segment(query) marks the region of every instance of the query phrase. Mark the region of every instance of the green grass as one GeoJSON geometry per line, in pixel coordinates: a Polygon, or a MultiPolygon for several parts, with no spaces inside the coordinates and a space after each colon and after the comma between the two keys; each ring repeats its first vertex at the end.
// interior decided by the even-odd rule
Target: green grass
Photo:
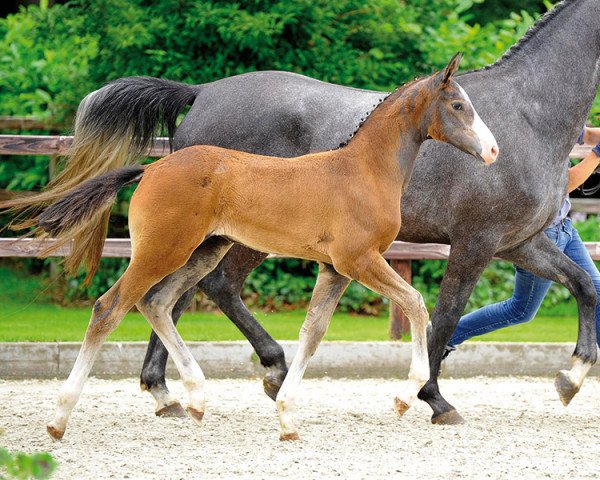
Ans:
{"type": "MultiPolygon", "coordinates": [[[[90,316],[91,308],[66,308],[41,302],[39,293],[42,289],[39,279],[31,276],[22,277],[7,268],[0,268],[0,341],[82,341],[90,316]]],[[[243,336],[226,316],[216,313],[186,313],[178,328],[184,340],[244,340],[243,336]]],[[[336,313],[326,337],[327,340],[388,340],[388,317],[373,317],[336,313]]],[[[254,312],[258,319],[274,338],[285,340],[296,340],[305,314],[302,310],[270,313],[254,312]]],[[[129,313],[109,339],[115,341],[144,341],[148,339],[151,331],[150,327],[144,317],[138,313],[129,313]]]]}
{"type": "MultiPolygon", "coordinates": [[[[11,303],[0,306],[0,341],[82,341],[90,314],[90,309],[62,308],[52,305],[43,305],[39,304],[23,305],[11,303]]],[[[184,316],[178,328],[181,335],[185,340],[244,340],[243,336],[232,323],[223,314],[205,313],[189,313],[184,316]]],[[[327,340],[387,340],[387,317],[362,317],[339,313],[335,315],[326,337],[327,340]]],[[[257,318],[275,339],[296,339],[304,317],[304,311],[290,311],[292,312],[257,313],[257,318]]],[[[144,317],[138,313],[129,313],[108,340],[119,341],[131,341],[148,340],[151,330],[144,317]]]]}
{"type": "MultiPolygon", "coordinates": [[[[39,293],[42,287],[38,278],[30,276],[22,277],[7,268],[0,268],[0,341],[82,341],[92,308],[64,308],[40,301],[39,293]]],[[[531,322],[505,329],[477,338],[478,341],[529,341],[552,342],[575,341],[577,328],[576,305],[571,301],[564,304],[544,311],[531,322]]],[[[372,317],[335,313],[325,340],[369,341],[388,340],[388,316],[372,317]]],[[[212,313],[186,313],[178,328],[184,340],[244,340],[243,336],[224,315],[212,313]]],[[[270,313],[254,312],[258,320],[276,340],[296,340],[305,314],[303,310],[270,313]]],[[[144,341],[148,339],[151,331],[149,325],[140,313],[129,313],[109,339],[115,341],[144,341]]]]}

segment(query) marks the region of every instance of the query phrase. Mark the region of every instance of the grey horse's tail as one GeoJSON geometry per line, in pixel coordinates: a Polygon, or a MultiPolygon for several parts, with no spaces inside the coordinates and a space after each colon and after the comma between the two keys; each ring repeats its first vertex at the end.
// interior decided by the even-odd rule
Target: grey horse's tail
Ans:
{"type": "MultiPolygon", "coordinates": [[[[20,222],[10,227],[18,230],[36,225],[36,216],[46,206],[61,199],[74,187],[93,177],[137,162],[152,143],[158,127],[162,125],[166,128],[171,143],[175,132],[177,118],[186,106],[192,103],[198,93],[198,87],[171,81],[148,77],[127,77],[112,82],[86,96],[79,105],[76,117],[73,143],[68,153],[65,169],[40,193],[0,203],[0,209],[8,208],[20,215],[20,222]]],[[[78,244],[83,243],[93,235],[97,225],[90,224],[74,236],[74,249],[78,249],[78,244]]],[[[75,262],[70,261],[71,271],[75,271],[81,263],[92,259],[84,255],[75,262]]],[[[110,204],[103,209],[99,218],[108,218],[110,209],[110,204]]]]}

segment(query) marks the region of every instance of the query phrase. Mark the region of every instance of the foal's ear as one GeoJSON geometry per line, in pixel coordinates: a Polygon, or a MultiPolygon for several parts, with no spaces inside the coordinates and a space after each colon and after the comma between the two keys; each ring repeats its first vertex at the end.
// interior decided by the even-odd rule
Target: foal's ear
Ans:
{"type": "Polygon", "coordinates": [[[446,86],[452,78],[453,74],[457,71],[461,61],[463,57],[463,53],[458,51],[453,57],[445,68],[438,74],[440,77],[440,86],[446,86]]]}

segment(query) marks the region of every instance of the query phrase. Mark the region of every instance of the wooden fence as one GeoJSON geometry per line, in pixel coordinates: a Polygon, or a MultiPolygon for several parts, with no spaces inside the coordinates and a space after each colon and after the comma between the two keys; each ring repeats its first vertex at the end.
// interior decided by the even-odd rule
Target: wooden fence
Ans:
{"type": "MultiPolygon", "coordinates": [[[[66,153],[72,141],[72,137],[66,136],[0,135],[0,155],[49,155],[55,158],[66,153]]],[[[434,244],[418,244],[396,241],[384,255],[390,262],[393,268],[409,282],[411,282],[411,260],[424,260],[447,259],[450,251],[450,245],[434,244]]],[[[0,257],[36,257],[42,248],[48,245],[29,239],[16,240],[9,238],[0,238],[0,257]]],[[[410,324],[397,306],[390,306],[390,338],[395,339],[400,339],[403,333],[410,331],[410,324]]],[[[129,239],[107,239],[103,253],[103,257],[126,258],[130,256],[131,246],[129,239]]],[[[572,199],[573,211],[600,214],[600,202],[593,199],[572,199]]],[[[150,157],[161,157],[169,153],[169,144],[167,138],[158,138],[147,154],[150,157]]],[[[591,150],[591,146],[585,145],[581,146],[576,145],[570,153],[570,158],[584,158],[591,150]]],[[[585,243],[594,260],[600,260],[600,243],[585,243]]],[[[67,246],[57,251],[56,256],[63,256],[68,254],[69,247],[67,246]]]]}

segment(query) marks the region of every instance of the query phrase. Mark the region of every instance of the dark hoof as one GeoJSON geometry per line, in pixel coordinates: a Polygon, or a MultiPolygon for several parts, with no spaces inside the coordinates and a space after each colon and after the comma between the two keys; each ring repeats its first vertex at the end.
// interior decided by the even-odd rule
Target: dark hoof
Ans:
{"type": "Polygon", "coordinates": [[[557,375],[554,383],[560,399],[564,406],[568,406],[572,399],[578,392],[580,388],[574,384],[572,382],[568,376],[566,371],[560,371],[557,375]]]}
{"type": "Polygon", "coordinates": [[[155,412],[156,416],[163,417],[174,417],[183,418],[187,417],[186,412],[179,402],[176,402],[169,405],[165,406],[161,408],[155,412]]]}
{"type": "Polygon", "coordinates": [[[403,401],[396,397],[395,400],[395,408],[397,413],[400,417],[403,416],[410,407],[407,403],[403,401]]]}
{"type": "Polygon", "coordinates": [[[431,423],[439,425],[457,425],[465,423],[465,422],[461,415],[455,410],[451,410],[436,416],[432,416],[431,423]]]}
{"type": "Polygon", "coordinates": [[[281,387],[282,383],[278,383],[278,380],[266,376],[263,380],[263,387],[264,391],[268,397],[275,401],[278,393],[281,387]]]}
{"type": "Polygon", "coordinates": [[[294,433],[281,434],[280,437],[280,441],[296,441],[300,439],[299,434],[296,432],[292,432],[294,433]]]}
{"type": "Polygon", "coordinates": [[[200,411],[192,407],[187,407],[186,411],[189,416],[193,419],[195,423],[200,424],[202,420],[204,415],[204,411],[200,411]]]}
{"type": "Polygon", "coordinates": [[[47,431],[51,438],[55,441],[59,441],[63,438],[64,434],[64,430],[62,431],[51,425],[47,425],[47,431]]]}

